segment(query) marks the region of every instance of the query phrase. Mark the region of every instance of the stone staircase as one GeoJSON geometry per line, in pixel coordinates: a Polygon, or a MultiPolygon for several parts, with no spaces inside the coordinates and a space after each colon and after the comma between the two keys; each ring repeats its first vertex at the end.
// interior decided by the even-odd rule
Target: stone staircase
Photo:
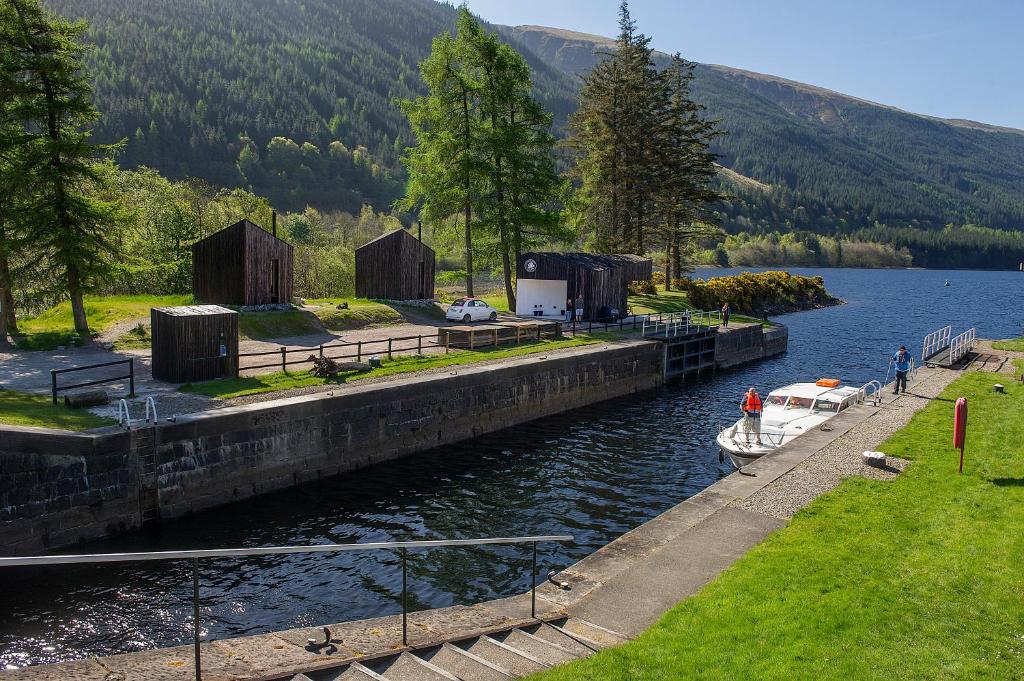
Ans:
{"type": "Polygon", "coordinates": [[[334,668],[317,670],[286,677],[292,681],[498,681],[521,677],[547,668],[591,655],[602,648],[623,644],[627,640],[619,634],[578,618],[564,618],[551,621],[539,621],[494,633],[450,641],[367,660],[355,661],[334,668]]]}

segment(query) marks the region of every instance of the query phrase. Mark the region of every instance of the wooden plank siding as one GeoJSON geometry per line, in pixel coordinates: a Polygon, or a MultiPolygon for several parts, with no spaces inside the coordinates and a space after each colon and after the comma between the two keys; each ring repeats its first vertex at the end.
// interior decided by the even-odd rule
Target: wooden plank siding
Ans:
{"type": "Polygon", "coordinates": [[[242,220],[192,245],[193,292],[197,302],[248,306],[290,302],[293,295],[293,247],[248,220],[242,220]]]}
{"type": "Polygon", "coordinates": [[[398,229],[373,240],[355,250],[355,291],[357,297],[390,300],[412,300],[434,298],[436,256],[433,250],[421,242],[404,229],[398,229]],[[422,275],[419,269],[422,261],[422,275]]]}
{"type": "Polygon", "coordinates": [[[223,307],[212,305],[195,305],[165,308],[152,308],[151,313],[152,341],[152,374],[155,379],[176,383],[206,380],[227,376],[237,376],[238,332],[238,313],[223,307]],[[218,357],[222,341],[227,347],[228,356],[236,359],[207,359],[218,357]]]}
{"type": "Polygon", "coordinates": [[[628,286],[630,282],[652,279],[653,263],[651,259],[633,255],[603,255],[599,254],[533,252],[521,254],[517,262],[517,279],[563,280],[567,282],[567,296],[574,300],[582,293],[584,300],[584,320],[597,320],[603,307],[615,308],[622,314],[626,314],[628,302],[628,286]],[[526,260],[534,260],[538,267],[532,272],[526,271],[525,264],[526,260]]]}

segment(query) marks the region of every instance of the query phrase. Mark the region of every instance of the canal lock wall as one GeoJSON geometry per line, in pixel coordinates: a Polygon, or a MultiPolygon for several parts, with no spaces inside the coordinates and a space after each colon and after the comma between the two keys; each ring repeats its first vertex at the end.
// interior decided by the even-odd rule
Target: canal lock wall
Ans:
{"type": "MultiPolygon", "coordinates": [[[[320,393],[180,416],[174,421],[128,431],[112,428],[83,433],[0,425],[0,555],[27,555],[127,533],[151,522],[168,520],[468,439],[608,399],[655,388],[665,381],[665,346],[656,342],[633,340],[573,349],[550,357],[524,357],[499,365],[455,367],[449,372],[346,388],[338,394],[320,393]]],[[[786,327],[764,329],[757,325],[719,332],[715,357],[719,368],[728,368],[786,351],[786,327]]]]}

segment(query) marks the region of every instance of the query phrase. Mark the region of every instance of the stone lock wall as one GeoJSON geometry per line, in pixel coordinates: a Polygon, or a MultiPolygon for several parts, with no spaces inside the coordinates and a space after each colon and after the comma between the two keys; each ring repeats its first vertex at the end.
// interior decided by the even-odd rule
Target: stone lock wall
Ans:
{"type": "Polygon", "coordinates": [[[717,334],[715,359],[717,368],[727,369],[787,352],[788,342],[788,328],[782,325],[764,328],[758,324],[719,330],[717,334]]]}
{"type": "Polygon", "coordinates": [[[322,393],[179,417],[177,421],[128,433],[114,429],[88,434],[0,427],[0,553],[24,555],[130,531],[150,520],[169,519],[448,444],[603,400],[659,386],[663,380],[663,349],[658,342],[630,342],[598,347],[585,347],[550,358],[524,357],[499,366],[455,367],[451,372],[353,388],[335,396],[322,393]]]}

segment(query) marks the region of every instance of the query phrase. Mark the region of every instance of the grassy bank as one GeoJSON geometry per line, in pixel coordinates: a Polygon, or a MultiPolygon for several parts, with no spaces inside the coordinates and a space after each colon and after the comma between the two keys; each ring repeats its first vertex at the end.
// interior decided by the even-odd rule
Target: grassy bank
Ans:
{"type": "Polygon", "coordinates": [[[1024,352],[1024,337],[1020,338],[995,341],[992,344],[994,349],[1008,351],[1024,352]]]}
{"type": "Polygon", "coordinates": [[[316,386],[347,383],[373,377],[382,377],[444,367],[468,365],[490,360],[511,358],[566,348],[577,347],[607,341],[608,337],[600,333],[576,338],[527,342],[516,346],[501,346],[472,351],[464,350],[454,350],[448,355],[399,355],[390,360],[383,359],[381,367],[367,371],[357,371],[343,372],[332,378],[315,377],[305,370],[272,373],[184,385],[179,390],[223,399],[316,386]]]}
{"type": "Polygon", "coordinates": [[[1005,381],[1007,394],[992,393],[993,375],[974,373],[962,377],[881,447],[887,453],[914,461],[899,479],[889,482],[849,479],[799,513],[786,528],[774,534],[692,598],[682,602],[634,642],[531,678],[542,681],[699,678],[820,679],[1021,679],[1024,666],[1024,542],[1018,529],[1024,524],[1024,386],[1005,381]],[[957,455],[951,447],[952,401],[961,394],[969,398],[970,412],[964,476],[956,475],[957,455]]]}
{"type": "Polygon", "coordinates": [[[5,390],[0,390],[0,424],[41,427],[80,431],[115,424],[112,420],[97,416],[87,411],[71,409],[61,404],[53,405],[50,397],[5,390]]]}
{"type": "MultiPolygon", "coordinates": [[[[193,302],[191,295],[172,295],[168,296],[110,296],[96,297],[88,296],[83,300],[91,332],[97,335],[122,322],[138,318],[148,318],[152,307],[183,305],[193,302]]],[[[17,348],[31,350],[51,350],[59,346],[70,346],[78,336],[75,332],[70,302],[64,301],[36,317],[19,320],[19,336],[15,339],[17,348]]]]}

